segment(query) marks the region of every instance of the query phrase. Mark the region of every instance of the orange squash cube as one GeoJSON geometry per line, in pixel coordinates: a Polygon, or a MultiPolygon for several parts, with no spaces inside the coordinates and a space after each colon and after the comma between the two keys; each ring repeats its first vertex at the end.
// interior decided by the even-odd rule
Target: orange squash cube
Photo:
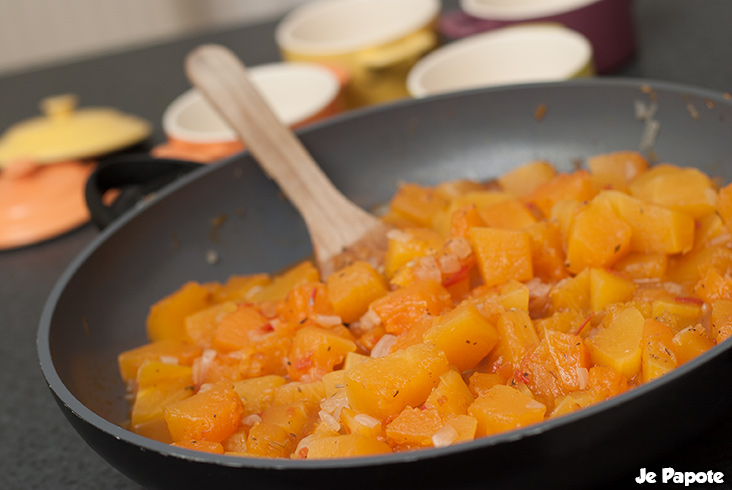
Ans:
{"type": "Polygon", "coordinates": [[[360,434],[348,434],[344,435],[335,435],[318,438],[310,442],[307,447],[307,459],[340,458],[364,456],[391,453],[392,451],[390,446],[384,442],[364,436],[360,434]]]}
{"type": "Polygon", "coordinates": [[[716,268],[721,271],[725,271],[732,267],[732,250],[725,245],[715,245],[692,252],[687,254],[672,258],[669,262],[667,274],[668,279],[686,286],[694,287],[702,278],[706,271],[712,268],[716,268]]]}
{"type": "Polygon", "coordinates": [[[387,278],[392,278],[401,267],[418,257],[437,254],[444,244],[445,240],[437,231],[429,228],[409,228],[389,233],[387,249],[384,259],[384,272],[387,278]]]}
{"type": "Polygon", "coordinates": [[[622,219],[618,217],[611,207],[601,201],[592,201],[577,212],[572,223],[567,240],[567,267],[570,272],[576,274],[589,267],[608,267],[628,253],[631,241],[631,227],[622,219]]]}
{"type": "Polygon", "coordinates": [[[630,182],[648,169],[649,164],[647,159],[638,152],[630,151],[620,151],[604,154],[596,155],[587,159],[587,164],[594,182],[600,188],[606,189],[611,188],[617,190],[625,190],[630,182]]]}
{"type": "Polygon", "coordinates": [[[631,279],[645,279],[647,278],[662,279],[665,275],[668,265],[668,255],[659,253],[641,253],[633,252],[620,259],[613,265],[613,269],[621,273],[631,279]]]}
{"type": "Polygon", "coordinates": [[[498,203],[479,209],[478,213],[487,227],[521,230],[531,225],[535,224],[537,220],[528,207],[517,199],[507,199],[498,203]]]}
{"type": "Polygon", "coordinates": [[[711,338],[718,344],[731,336],[732,336],[732,300],[716,300],[711,303],[712,308],[711,319],[711,338]]]}
{"type": "Polygon", "coordinates": [[[457,371],[449,370],[440,377],[440,382],[434,389],[425,402],[424,406],[433,408],[443,415],[463,415],[467,413],[467,407],[473,402],[475,397],[471,392],[462,377],[457,371]]]}
{"type": "Polygon", "coordinates": [[[514,195],[521,197],[527,196],[531,194],[541,185],[553,179],[556,175],[556,169],[548,162],[539,160],[523,164],[514,169],[507,172],[498,177],[497,181],[504,190],[514,195]]]}
{"type": "Polygon", "coordinates": [[[190,397],[193,393],[192,367],[166,363],[156,360],[147,359],[143,361],[136,374],[137,391],[131,414],[131,424],[133,431],[137,432],[136,428],[148,423],[162,420],[165,408],[173,403],[190,397]]]}
{"type": "Polygon", "coordinates": [[[286,380],[283,376],[273,375],[267,375],[234,382],[233,387],[243,404],[243,417],[259,413],[274,403],[274,392],[276,388],[285,384],[286,380]]]}
{"type": "Polygon", "coordinates": [[[449,229],[448,234],[452,237],[460,237],[466,239],[469,237],[469,229],[475,227],[485,227],[486,225],[481,216],[475,204],[469,204],[454,211],[450,216],[449,229]]]}
{"type": "Polygon", "coordinates": [[[356,351],[356,344],[352,339],[346,337],[347,331],[342,335],[335,331],[313,326],[305,326],[296,332],[288,359],[288,372],[292,380],[313,381],[320,380],[324,374],[333,370],[335,366],[343,362],[347,353],[356,351]]]}
{"type": "Polygon", "coordinates": [[[636,375],[641,369],[641,344],[645,319],[639,310],[630,305],[617,315],[608,326],[586,340],[586,344],[594,364],[602,366],[609,366],[615,369],[629,379],[636,375]]]}
{"type": "Polygon", "coordinates": [[[496,325],[499,335],[499,339],[496,346],[490,354],[490,359],[493,364],[508,364],[514,367],[517,367],[528,350],[539,343],[539,339],[532,320],[527,312],[519,310],[509,310],[501,314],[498,318],[496,325]]]}
{"type": "Polygon", "coordinates": [[[674,335],[672,340],[673,346],[673,350],[679,365],[683,364],[696,357],[702,354],[714,346],[714,342],[710,339],[705,328],[700,324],[684,328],[674,335]]]}
{"type": "Polygon", "coordinates": [[[581,170],[571,173],[564,173],[558,174],[550,180],[538,186],[528,199],[535,204],[545,217],[550,216],[553,207],[555,203],[561,200],[575,200],[581,202],[591,200],[597,193],[597,189],[589,172],[581,170]]]}
{"type": "Polygon", "coordinates": [[[284,405],[275,405],[264,410],[261,415],[261,421],[252,426],[249,431],[246,443],[248,453],[256,456],[269,457],[289,457],[295,448],[298,442],[311,422],[312,412],[302,401],[284,405]]]}
{"type": "Polygon", "coordinates": [[[328,298],[333,306],[336,315],[340,316],[343,322],[348,324],[357,320],[367,311],[371,302],[386,294],[388,290],[384,279],[369,263],[360,261],[350,265],[329,276],[326,281],[328,298]]]}
{"type": "Polygon", "coordinates": [[[503,385],[495,385],[484,394],[478,397],[468,409],[468,413],[477,420],[476,436],[486,436],[525,426],[542,421],[546,412],[546,407],[541,403],[513,388],[503,385]]]}
{"type": "Polygon", "coordinates": [[[697,298],[678,297],[674,298],[660,298],[653,301],[651,307],[651,317],[662,321],[669,326],[676,332],[685,328],[691,325],[695,325],[701,321],[702,317],[702,308],[703,302],[697,298]]]}
{"type": "Polygon", "coordinates": [[[602,191],[595,200],[610,204],[617,215],[630,226],[631,230],[630,250],[636,252],[669,254],[684,253],[690,251],[694,245],[695,222],[691,215],[670,209],[635,198],[618,191],[602,191]]]}
{"type": "Polygon", "coordinates": [[[727,274],[723,274],[715,267],[709,267],[704,273],[702,277],[691,292],[706,302],[710,303],[715,300],[724,299],[728,300],[732,299],[732,278],[727,274]]]}
{"type": "Polygon", "coordinates": [[[449,361],[461,371],[465,371],[473,368],[491,351],[498,341],[498,332],[493,324],[483,317],[476,307],[470,302],[464,302],[454,309],[450,311],[437,321],[423,336],[424,341],[433,343],[446,354],[449,361]]]}
{"type": "Polygon", "coordinates": [[[518,281],[525,281],[533,278],[531,242],[528,235],[525,231],[508,230],[496,228],[471,228],[469,233],[471,243],[477,259],[478,268],[486,286],[492,286],[504,283],[510,279],[514,279],[518,281]]]}
{"type": "Polygon", "coordinates": [[[253,340],[258,335],[262,335],[273,330],[267,318],[255,307],[249,304],[239,304],[235,310],[226,313],[219,321],[213,337],[213,346],[220,351],[227,352],[244,348],[245,346],[253,344],[253,340]]]}
{"type": "Polygon", "coordinates": [[[590,271],[587,269],[573,277],[567,278],[562,280],[553,287],[549,294],[552,307],[554,312],[568,310],[578,312],[584,312],[589,310],[591,306],[590,303],[591,296],[590,289],[590,271]]]}
{"type": "Polygon", "coordinates": [[[549,221],[543,221],[527,227],[524,230],[529,236],[531,248],[531,257],[533,273],[535,276],[547,281],[559,280],[569,276],[566,266],[566,258],[561,233],[556,223],[549,221]]]}
{"type": "Polygon", "coordinates": [[[589,369],[588,390],[592,395],[594,402],[605,400],[629,390],[628,379],[615,369],[609,366],[594,366],[589,369]]]}
{"type": "Polygon", "coordinates": [[[346,385],[345,389],[351,407],[355,410],[381,419],[398,414],[407,406],[418,406],[424,403],[434,387],[439,384],[441,375],[449,369],[449,363],[444,353],[436,348],[433,344],[424,343],[415,345],[379,358],[359,364],[346,372],[345,381],[346,385]]]}
{"type": "Polygon", "coordinates": [[[227,282],[214,290],[213,295],[213,302],[218,303],[229,301],[242,302],[249,301],[251,293],[256,291],[269,284],[271,281],[269,274],[261,273],[260,274],[242,275],[235,275],[230,277],[227,282]]]}
{"type": "Polygon", "coordinates": [[[215,334],[221,320],[230,313],[234,312],[237,308],[236,302],[231,301],[212,305],[192,314],[185,318],[185,331],[187,336],[194,344],[203,349],[211,348],[215,334]]]}
{"type": "Polygon", "coordinates": [[[390,422],[386,425],[386,436],[398,445],[419,446],[428,447],[433,445],[432,440],[433,435],[445,425],[438,411],[434,408],[417,408],[407,407],[390,422]]]}
{"type": "Polygon", "coordinates": [[[636,284],[630,280],[623,277],[619,274],[605,269],[592,268],[590,271],[590,306],[593,311],[599,311],[611,304],[625,302],[631,297],[637,288],[636,284]]]}
{"type": "Polygon", "coordinates": [[[519,369],[525,382],[535,397],[548,407],[553,407],[555,398],[585,388],[586,378],[583,374],[590,366],[590,359],[582,338],[576,335],[565,334],[557,331],[547,331],[545,336],[536,347],[530,350],[521,361],[519,369]]]}
{"type": "Polygon", "coordinates": [[[344,427],[347,433],[358,434],[374,439],[384,440],[385,434],[384,428],[380,420],[365,414],[361,414],[345,406],[341,411],[340,420],[344,427]]]}
{"type": "Polygon", "coordinates": [[[186,341],[166,339],[147,344],[125,351],[118,355],[118,363],[121,376],[126,383],[136,379],[138,369],[145,360],[169,361],[174,364],[189,366],[192,365],[194,359],[201,355],[201,349],[193,345],[186,341]]]}
{"type": "Polygon", "coordinates": [[[311,261],[303,261],[298,264],[290,268],[286,271],[273,277],[271,282],[264,286],[251,291],[247,295],[252,302],[276,301],[283,300],[293,288],[303,282],[307,282],[314,283],[320,280],[319,273],[317,269],[311,261]]]}
{"type": "Polygon", "coordinates": [[[381,320],[385,327],[387,332],[395,334],[400,334],[425,315],[439,315],[448,309],[452,307],[452,299],[449,293],[440,283],[430,280],[416,282],[404,288],[392,291],[371,303],[371,309],[381,320]]]}
{"type": "Polygon", "coordinates": [[[204,440],[214,442],[221,442],[229,436],[239,427],[244,409],[241,401],[230,382],[225,381],[212,385],[209,389],[203,390],[188,398],[168,405],[165,409],[165,417],[171,436],[175,442],[198,440],[204,440]]]}
{"type": "Polygon", "coordinates": [[[483,396],[492,386],[506,384],[506,378],[497,373],[489,373],[475,372],[470,375],[468,387],[471,393],[474,397],[483,396]]]}
{"type": "Polygon", "coordinates": [[[191,281],[183,285],[179,290],[155,303],[151,308],[147,318],[147,334],[151,342],[164,339],[181,340],[187,339],[185,327],[185,318],[192,314],[209,306],[211,301],[211,293],[207,288],[196,282],[191,281]]]}
{"type": "Polygon", "coordinates": [[[707,175],[695,168],[683,168],[668,166],[657,172],[652,169],[639,178],[630,183],[629,192],[636,198],[687,214],[696,219],[715,212],[717,203],[717,193],[711,180],[707,175]]]}
{"type": "Polygon", "coordinates": [[[673,350],[673,340],[674,334],[672,330],[662,322],[652,318],[645,321],[643,330],[642,349],[642,373],[643,383],[648,382],[669,372],[679,365],[673,350]]]}
{"type": "Polygon", "coordinates": [[[433,216],[447,206],[448,201],[433,189],[425,187],[412,183],[402,184],[390,202],[390,207],[391,211],[398,215],[403,217],[419,226],[426,227],[431,227],[433,216]]]}

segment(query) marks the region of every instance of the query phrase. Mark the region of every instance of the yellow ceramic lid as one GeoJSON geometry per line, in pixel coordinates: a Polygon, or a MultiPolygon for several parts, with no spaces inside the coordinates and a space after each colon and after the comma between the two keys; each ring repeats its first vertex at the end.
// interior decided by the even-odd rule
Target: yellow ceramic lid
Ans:
{"type": "Polygon", "coordinates": [[[17,160],[43,164],[94,157],[116,151],[144,140],[151,133],[151,125],[141,118],[123,113],[111,108],[93,107],[76,109],[78,99],[73,95],[62,95],[44,99],[41,103],[41,109],[44,115],[21,122],[10,128],[0,138],[0,169],[17,160]]]}
{"type": "Polygon", "coordinates": [[[88,162],[71,161],[41,166],[28,162],[19,161],[0,171],[0,250],[9,249],[32,244],[48,239],[69,231],[87,222],[90,217],[85,201],[84,192],[86,182],[95,165],[88,162]]]}

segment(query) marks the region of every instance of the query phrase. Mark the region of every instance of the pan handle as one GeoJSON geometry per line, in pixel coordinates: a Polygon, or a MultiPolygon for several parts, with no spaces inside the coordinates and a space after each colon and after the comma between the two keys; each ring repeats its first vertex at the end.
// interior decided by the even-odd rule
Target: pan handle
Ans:
{"type": "Polygon", "coordinates": [[[199,163],[182,160],[151,158],[147,153],[139,155],[130,155],[100,162],[97,168],[88,178],[85,189],[85,196],[86,204],[91,216],[91,220],[99,229],[103,229],[150,194],[160,189],[183,175],[201,167],[199,163]],[[118,189],[119,193],[112,202],[105,198],[105,193],[112,189],[118,189]]]}

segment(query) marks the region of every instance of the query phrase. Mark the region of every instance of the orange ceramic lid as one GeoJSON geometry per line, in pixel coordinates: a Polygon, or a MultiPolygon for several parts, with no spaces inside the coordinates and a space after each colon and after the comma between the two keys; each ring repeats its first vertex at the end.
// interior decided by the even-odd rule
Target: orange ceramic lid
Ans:
{"type": "Polygon", "coordinates": [[[18,123],[7,130],[0,138],[0,169],[18,160],[31,161],[42,164],[91,158],[110,153],[143,141],[151,133],[151,125],[139,117],[123,113],[112,108],[98,107],[77,108],[77,98],[73,95],[62,95],[44,99],[41,103],[41,109],[44,114],[18,123]]]}
{"type": "Polygon", "coordinates": [[[15,162],[0,171],[0,249],[9,249],[32,244],[51,238],[71,230],[87,222],[90,217],[85,203],[84,190],[87,179],[95,166],[89,162],[69,161],[42,166],[27,162],[15,162]]]}

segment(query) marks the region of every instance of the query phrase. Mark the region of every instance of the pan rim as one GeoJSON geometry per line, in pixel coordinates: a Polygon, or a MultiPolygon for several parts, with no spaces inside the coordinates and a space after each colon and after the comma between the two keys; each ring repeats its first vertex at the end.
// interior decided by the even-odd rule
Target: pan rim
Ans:
{"type": "MultiPolygon", "coordinates": [[[[156,452],[163,455],[199,463],[260,470],[315,470],[364,467],[379,465],[399,465],[421,460],[428,460],[503,444],[547,433],[580,420],[594,417],[682,377],[699,366],[727,353],[732,347],[732,342],[721,344],[681,366],[664,376],[606,401],[567,415],[515,430],[448,447],[423,449],[418,451],[383,455],[323,460],[294,460],[215,455],[176,447],[137,435],[99,416],[74,396],[61,379],[55,367],[49,341],[53,317],[58,303],[69,282],[88,259],[103,243],[110,239],[124,226],[152,205],[204,175],[249,155],[245,152],[195,170],[158,192],[154,198],[118,219],[87,244],[65,269],[53,287],[41,313],[36,341],[40,367],[46,383],[59,402],[65,406],[71,414],[109,436],[142,449],[156,452]]],[[[732,99],[723,92],[671,82],[629,78],[587,79],[556,82],[535,83],[478,89],[400,101],[387,105],[360,109],[313,124],[297,132],[301,136],[352,120],[413,105],[428,104],[435,100],[457,99],[481,94],[556,88],[561,87],[594,88],[622,88],[643,90],[645,86],[656,92],[662,91],[685,96],[697,96],[732,108],[732,99]]]]}

